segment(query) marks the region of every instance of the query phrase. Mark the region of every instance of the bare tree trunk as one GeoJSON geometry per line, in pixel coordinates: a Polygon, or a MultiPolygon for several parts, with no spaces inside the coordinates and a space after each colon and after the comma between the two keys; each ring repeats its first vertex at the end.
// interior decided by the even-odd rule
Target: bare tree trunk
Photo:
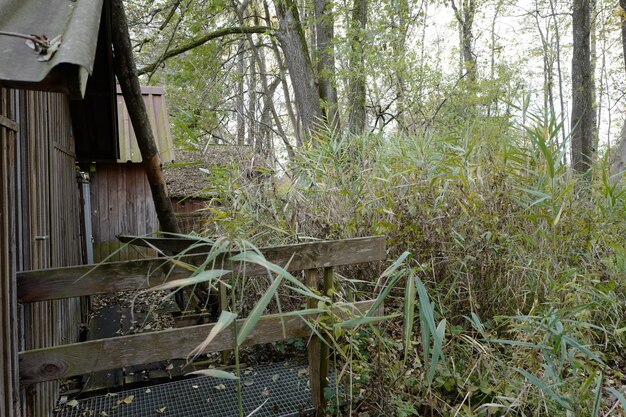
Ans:
{"type": "MultiPolygon", "coordinates": [[[[296,140],[296,144],[299,148],[303,143],[302,135],[300,134],[300,130],[297,118],[293,109],[292,101],[290,95],[287,82],[286,69],[276,41],[274,37],[270,39],[276,62],[278,67],[284,98],[284,103],[291,123],[293,127],[294,135],[296,140]]],[[[267,0],[263,0],[263,4],[266,22],[271,22],[271,18],[272,18],[267,0]]],[[[260,60],[264,63],[266,61],[260,60]]]]}
{"type": "MultiPolygon", "coordinates": [[[[622,128],[619,143],[611,159],[610,170],[610,174],[613,176],[626,170],[626,120],[622,128]]],[[[622,46],[623,50],[624,68],[626,72],[626,19],[622,15],[621,20],[622,46]]],[[[619,5],[624,13],[626,11],[626,0],[620,0],[619,5]]],[[[620,178],[614,178],[613,181],[618,181],[620,178]]]]}
{"type": "MultiPolygon", "coordinates": [[[[495,9],[491,24],[491,37],[490,41],[491,45],[490,70],[490,80],[495,80],[496,56],[496,24],[501,10],[503,6],[503,0],[497,0],[495,9]]],[[[497,95],[494,99],[494,113],[497,114],[498,110],[498,99],[497,95]]],[[[491,116],[492,112],[491,104],[488,108],[488,116],[491,116]]]]}
{"type": "Polygon", "coordinates": [[[597,56],[597,41],[596,20],[597,0],[590,0],[590,65],[591,77],[590,81],[591,85],[592,103],[592,117],[591,121],[592,125],[592,155],[596,153],[598,148],[599,140],[598,109],[598,103],[596,91],[596,78],[597,56]]]}
{"type": "Polygon", "coordinates": [[[168,197],[163,175],[161,169],[161,162],[149,121],[142,95],[132,50],[127,21],[122,0],[111,0],[112,14],[112,41],[115,53],[114,60],[114,66],[116,75],[120,84],[142,157],[143,165],[149,182],[157,214],[162,231],[174,233],[179,233],[177,221],[170,201],[168,197]]]}
{"type": "Polygon", "coordinates": [[[476,8],[476,0],[461,0],[462,9],[459,9],[456,5],[455,0],[451,0],[451,6],[454,12],[454,14],[460,26],[461,46],[463,61],[463,68],[467,73],[468,78],[472,83],[476,81],[477,71],[476,59],[473,50],[473,44],[474,40],[473,33],[473,25],[476,8]]]}
{"type": "MultiPolygon", "coordinates": [[[[408,27],[410,15],[409,5],[407,0],[396,0],[395,5],[395,9],[397,17],[397,24],[394,25],[396,30],[394,46],[394,56],[396,61],[394,69],[396,80],[395,86],[397,99],[396,112],[396,119],[400,130],[406,130],[406,120],[405,116],[406,112],[405,91],[406,89],[405,76],[407,72],[406,55],[406,44],[408,27]]],[[[425,2],[421,5],[424,6],[425,2]]]]}
{"type": "Polygon", "coordinates": [[[551,80],[552,79],[551,75],[552,69],[550,63],[550,46],[547,39],[549,32],[549,24],[547,30],[547,34],[543,31],[539,17],[539,1],[535,0],[535,7],[538,13],[534,13],[535,21],[540,37],[542,46],[543,56],[543,71],[544,83],[543,87],[544,99],[543,108],[544,114],[544,118],[547,119],[548,114],[554,115],[554,108],[551,89],[552,89],[551,80]]]}
{"type": "Polygon", "coordinates": [[[349,86],[349,131],[354,134],[361,134],[365,131],[366,123],[366,82],[364,54],[364,48],[362,38],[364,32],[367,24],[367,0],[354,0],[353,12],[351,22],[351,29],[352,33],[351,46],[352,51],[350,67],[351,71],[351,76],[349,86]]]}
{"type": "Polygon", "coordinates": [[[279,23],[279,28],[277,36],[282,46],[294,93],[297,109],[302,122],[305,138],[310,140],[318,129],[321,121],[322,112],[321,112],[319,91],[316,82],[303,28],[299,16],[297,6],[294,0],[274,0],[279,23]]]}
{"type": "Polygon", "coordinates": [[[239,145],[243,145],[245,141],[245,117],[244,113],[245,109],[244,96],[245,66],[244,45],[244,41],[239,41],[238,44],[237,71],[237,90],[236,105],[237,143],[239,145]]]}
{"type": "Polygon", "coordinates": [[[323,115],[329,125],[333,130],[338,129],[340,124],[339,119],[335,67],[334,34],[334,20],[331,0],[314,0],[317,60],[317,72],[319,87],[319,94],[322,101],[322,107],[323,115]]]}
{"type": "MultiPolygon", "coordinates": [[[[248,84],[248,131],[247,144],[253,146],[255,145],[255,140],[257,132],[256,110],[257,106],[257,87],[256,83],[257,79],[256,68],[256,61],[257,53],[253,53],[250,57],[248,84]]],[[[253,43],[255,38],[250,33],[250,36],[253,43]]],[[[250,47],[258,50],[254,43],[250,47]]]]}
{"type": "MultiPolygon", "coordinates": [[[[550,0],[550,7],[552,16],[554,23],[555,36],[556,50],[556,57],[558,77],[559,89],[560,109],[561,115],[564,119],[566,113],[565,109],[563,89],[563,80],[561,64],[561,49],[560,34],[559,23],[557,19],[557,16],[555,4],[555,0],[550,0]]],[[[565,129],[561,129],[562,143],[566,142],[566,134],[565,129]]],[[[565,159],[565,156],[562,157],[565,159]]]]}
{"type": "MultiPolygon", "coordinates": [[[[286,147],[287,152],[290,159],[294,159],[294,153],[292,145],[289,142],[282,126],[281,120],[277,112],[272,99],[273,94],[268,84],[266,75],[267,71],[265,65],[265,60],[260,57],[260,53],[255,44],[251,34],[246,34],[247,40],[250,45],[252,53],[255,57],[255,61],[259,64],[261,85],[264,92],[264,104],[265,108],[269,109],[275,122],[276,131],[286,147]]],[[[233,0],[233,3],[237,12],[237,17],[242,25],[244,21],[243,6],[240,10],[235,0],[233,0]]]]}
{"type": "Polygon", "coordinates": [[[591,174],[590,170],[592,165],[593,111],[591,73],[590,46],[590,0],[574,0],[573,7],[573,46],[572,69],[572,94],[571,147],[572,165],[574,170],[590,178],[591,174]]]}

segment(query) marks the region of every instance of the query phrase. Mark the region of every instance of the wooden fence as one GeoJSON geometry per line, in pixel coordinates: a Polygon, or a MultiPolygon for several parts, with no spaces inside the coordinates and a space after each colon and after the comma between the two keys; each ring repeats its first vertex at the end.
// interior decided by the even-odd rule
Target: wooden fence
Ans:
{"type": "MultiPolygon", "coordinates": [[[[184,358],[206,338],[215,324],[209,324],[161,331],[30,350],[19,353],[21,384],[30,384],[103,370],[130,366],[169,359],[184,358]]],[[[182,264],[201,265],[207,254],[190,254],[179,258],[176,264],[161,258],[103,264],[98,266],[81,266],[19,272],[18,277],[18,300],[24,304],[33,304],[71,297],[150,288],[168,281],[188,277],[191,271],[182,264]]],[[[333,267],[382,260],[385,256],[384,237],[369,237],[347,240],[318,242],[261,249],[265,259],[290,271],[304,271],[305,284],[318,291],[319,269],[324,271],[322,292],[328,293],[333,284],[333,267]]],[[[311,335],[309,325],[299,316],[267,315],[262,317],[243,345],[266,343],[311,335]]],[[[308,349],[312,393],[315,405],[320,406],[323,402],[323,390],[328,372],[328,351],[312,336],[308,349]]],[[[217,336],[208,347],[208,351],[221,351],[234,349],[233,325],[217,336]]],[[[265,266],[233,262],[229,264],[230,274],[252,276],[266,274],[265,266]]],[[[349,306],[355,314],[363,314],[374,304],[371,300],[333,309],[340,316],[349,306]]],[[[223,255],[215,261],[217,265],[227,262],[233,254],[223,255]]],[[[165,240],[168,250],[182,242],[171,239],[165,240]]],[[[310,299],[308,307],[315,307],[318,300],[310,299]]],[[[154,239],[149,244],[156,244],[154,239]]]]}

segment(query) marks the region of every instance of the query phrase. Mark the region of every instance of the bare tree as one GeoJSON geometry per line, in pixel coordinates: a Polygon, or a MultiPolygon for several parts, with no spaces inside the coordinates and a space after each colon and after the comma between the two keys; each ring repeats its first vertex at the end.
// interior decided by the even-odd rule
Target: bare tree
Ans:
{"type": "Polygon", "coordinates": [[[366,123],[366,81],[363,37],[367,23],[367,0],[354,0],[351,24],[352,37],[351,42],[351,60],[350,65],[351,73],[351,77],[349,85],[349,132],[356,134],[360,134],[365,131],[366,123]]]}
{"type": "Polygon", "coordinates": [[[450,0],[455,17],[459,25],[462,55],[461,53],[462,62],[461,66],[467,73],[468,79],[473,82],[476,80],[477,70],[476,58],[473,47],[474,40],[473,31],[473,26],[476,10],[476,0],[461,0],[459,4],[460,8],[456,5],[455,0],[450,0]]]}
{"type": "Polygon", "coordinates": [[[274,0],[279,23],[279,28],[277,35],[282,47],[294,94],[296,105],[303,127],[305,138],[310,139],[319,128],[322,117],[319,92],[311,61],[303,27],[298,12],[297,5],[294,0],[274,0]]]}
{"type": "MultiPolygon", "coordinates": [[[[621,131],[619,143],[611,159],[610,174],[615,176],[620,173],[623,173],[626,168],[626,120],[625,120],[621,131]]],[[[622,45],[624,61],[624,68],[626,72],[626,18],[622,17],[621,23],[622,45]]],[[[624,13],[626,11],[626,0],[619,0],[619,5],[624,13]]],[[[617,178],[613,179],[617,181],[617,178]]]]}
{"type": "Polygon", "coordinates": [[[593,154],[592,144],[593,138],[593,117],[592,82],[590,51],[590,0],[574,0],[573,5],[572,23],[573,33],[572,78],[571,152],[572,164],[575,171],[590,177],[590,172],[593,154]]]}
{"type": "Polygon", "coordinates": [[[331,0],[314,0],[316,43],[317,73],[319,85],[319,94],[322,101],[322,106],[323,114],[328,124],[334,129],[340,127],[339,118],[335,68],[334,33],[334,20],[331,0]]]}

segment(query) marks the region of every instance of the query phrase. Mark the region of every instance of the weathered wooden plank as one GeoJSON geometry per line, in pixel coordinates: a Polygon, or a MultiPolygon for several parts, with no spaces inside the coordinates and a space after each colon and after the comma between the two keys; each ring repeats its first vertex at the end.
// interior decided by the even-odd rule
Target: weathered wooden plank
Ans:
{"type": "MultiPolygon", "coordinates": [[[[77,375],[170,359],[184,358],[205,339],[215,324],[210,324],[177,329],[97,340],[23,352],[19,353],[20,373],[20,382],[24,385],[77,375]]],[[[248,346],[307,336],[311,331],[301,317],[275,314],[263,316],[242,345],[248,346]]],[[[219,351],[234,349],[233,325],[216,335],[206,351],[219,351]]],[[[352,308],[353,314],[363,314],[373,305],[373,299],[348,305],[337,306],[334,312],[345,317],[345,308],[352,308]]],[[[238,320],[239,328],[245,320],[238,320]]],[[[302,317],[315,318],[309,314],[302,317]]]]}
{"type": "MultiPolygon", "coordinates": [[[[320,405],[321,409],[326,409],[326,400],[324,394],[325,390],[328,385],[330,350],[328,344],[320,344],[320,366],[319,370],[320,376],[320,393],[321,391],[320,405]]],[[[322,294],[328,296],[332,296],[332,292],[334,285],[334,267],[326,267],[323,272],[323,277],[322,294]]]]}
{"type": "MultiPolygon", "coordinates": [[[[321,390],[321,381],[320,364],[321,366],[320,356],[321,352],[320,347],[320,339],[314,334],[310,337],[307,349],[309,368],[309,378],[312,402],[316,409],[320,410],[323,402],[323,394],[321,390]]],[[[319,288],[318,281],[318,273],[317,269],[304,270],[305,284],[311,289],[317,292],[319,288]]],[[[317,300],[310,297],[307,300],[307,308],[315,308],[317,305],[317,300]]]]}
{"type": "MultiPolygon", "coordinates": [[[[104,263],[97,266],[91,265],[18,272],[18,298],[20,302],[29,302],[149,288],[167,281],[188,277],[190,273],[187,269],[174,265],[163,258],[109,263],[104,263]]],[[[385,259],[384,237],[378,236],[334,241],[325,241],[260,249],[267,260],[292,271],[361,263],[385,259]]],[[[234,274],[245,273],[249,276],[266,274],[265,268],[259,265],[233,263],[232,268],[234,274]]],[[[207,255],[197,254],[181,257],[181,261],[194,265],[200,265],[207,255]]],[[[216,266],[225,265],[228,257],[224,256],[217,259],[216,266]]]]}
{"type": "MultiPolygon", "coordinates": [[[[19,388],[16,376],[17,372],[17,358],[18,338],[17,329],[18,315],[17,304],[15,300],[16,293],[15,272],[16,267],[14,226],[16,222],[16,184],[15,179],[16,153],[16,137],[15,132],[0,126],[0,342],[0,415],[8,417],[17,417],[19,412],[19,388]]],[[[0,114],[12,118],[15,114],[16,106],[12,105],[14,92],[0,88],[0,114]]]]}
{"type": "Polygon", "coordinates": [[[18,124],[14,121],[7,117],[1,114],[0,115],[0,127],[4,127],[9,129],[15,132],[17,132],[18,128],[18,124]]]}

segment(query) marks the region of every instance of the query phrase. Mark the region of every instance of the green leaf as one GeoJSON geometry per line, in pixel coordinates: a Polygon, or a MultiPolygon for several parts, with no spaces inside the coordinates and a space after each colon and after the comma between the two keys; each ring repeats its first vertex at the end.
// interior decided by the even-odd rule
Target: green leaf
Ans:
{"type": "MultiPolygon", "coordinates": [[[[379,294],[367,313],[367,316],[372,316],[377,310],[383,302],[402,275],[403,274],[395,274],[388,283],[379,294]]],[[[410,254],[410,252],[405,251],[393,264],[382,273],[378,280],[380,282],[384,278],[388,277],[396,271],[404,261],[410,254]]]]}
{"type": "Polygon", "coordinates": [[[257,264],[263,267],[279,276],[281,276],[299,288],[308,296],[315,296],[315,293],[309,289],[306,285],[297,279],[285,269],[268,261],[260,254],[253,252],[242,252],[230,258],[233,262],[248,262],[257,264]]]}
{"type": "Polygon", "coordinates": [[[369,324],[378,322],[393,318],[398,317],[398,315],[389,315],[387,316],[376,316],[378,317],[370,316],[363,316],[354,318],[338,323],[334,325],[335,327],[346,328],[350,328],[365,324],[369,324]]]}
{"type": "Polygon", "coordinates": [[[216,270],[209,270],[200,272],[188,278],[180,279],[167,282],[163,284],[152,287],[149,289],[141,292],[149,292],[156,291],[165,290],[187,286],[194,285],[205,282],[214,280],[231,272],[230,270],[214,269],[216,270]]]}
{"type": "Polygon", "coordinates": [[[583,346],[574,339],[568,336],[563,336],[563,340],[564,340],[582,353],[589,358],[595,361],[601,365],[605,365],[603,361],[596,355],[588,349],[587,348],[583,346]]]}
{"type": "Polygon", "coordinates": [[[568,401],[563,397],[557,394],[552,388],[547,385],[542,381],[535,376],[522,369],[516,368],[514,369],[522,374],[527,380],[540,389],[546,394],[552,398],[560,405],[567,410],[573,412],[572,408],[568,401]]]}
{"type": "Polygon", "coordinates": [[[492,339],[486,339],[487,342],[500,344],[531,348],[542,349],[548,349],[548,346],[539,344],[533,344],[535,343],[516,341],[512,340],[492,339]]]}
{"type": "Polygon", "coordinates": [[[243,324],[237,335],[237,345],[240,346],[244,342],[263,314],[267,306],[276,293],[278,287],[282,281],[282,275],[278,275],[270,286],[261,298],[256,304],[248,317],[243,324]]]}
{"type": "Polygon", "coordinates": [[[442,352],[443,341],[445,337],[446,320],[444,318],[437,327],[436,332],[433,333],[434,337],[434,343],[432,353],[431,361],[428,376],[428,380],[427,385],[429,386],[432,384],[437,366],[441,359],[443,359],[443,350],[442,352]]]}
{"type": "Polygon", "coordinates": [[[599,376],[598,382],[596,386],[596,391],[594,399],[594,402],[592,410],[591,417],[600,417],[600,411],[602,396],[602,385],[604,378],[604,373],[600,373],[600,378],[599,376]]]}
{"type": "Polygon", "coordinates": [[[622,393],[611,387],[607,387],[607,390],[617,398],[621,404],[624,411],[626,411],[626,399],[622,393]]]}
{"type": "Polygon", "coordinates": [[[222,331],[234,322],[238,315],[227,311],[222,311],[217,322],[213,327],[204,341],[190,352],[187,359],[188,362],[192,361],[205,350],[214,338],[222,331]],[[189,360],[189,356],[193,356],[192,358],[193,359],[189,360]]]}
{"type": "Polygon", "coordinates": [[[413,273],[411,273],[407,280],[405,291],[404,320],[404,348],[405,346],[403,363],[406,364],[406,361],[410,353],[415,314],[416,292],[416,286],[413,273]]]}

